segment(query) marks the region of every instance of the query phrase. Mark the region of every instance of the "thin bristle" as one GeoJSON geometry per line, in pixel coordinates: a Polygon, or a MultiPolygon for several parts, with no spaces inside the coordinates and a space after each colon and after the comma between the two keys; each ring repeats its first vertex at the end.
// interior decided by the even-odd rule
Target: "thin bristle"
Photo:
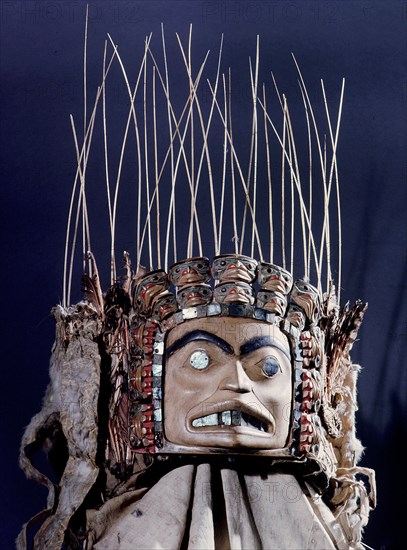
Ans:
{"type": "Polygon", "coordinates": [[[290,221],[290,272],[293,273],[294,261],[294,251],[295,229],[295,204],[294,181],[293,156],[293,146],[291,136],[289,118],[288,107],[286,98],[283,94],[284,109],[286,114],[287,127],[288,133],[288,151],[290,174],[290,195],[291,203],[290,214],[291,212],[290,221]]]}
{"type": "MultiPolygon", "coordinates": [[[[176,258],[176,236],[175,213],[175,204],[172,210],[173,198],[173,192],[175,187],[174,172],[174,155],[173,146],[174,136],[172,131],[172,127],[170,111],[169,88],[169,79],[166,49],[164,30],[163,24],[161,24],[162,47],[163,51],[165,74],[165,90],[167,101],[167,110],[168,124],[170,143],[171,176],[171,200],[168,213],[168,221],[173,220],[174,244],[174,255],[176,258]]],[[[168,271],[169,236],[169,224],[167,224],[167,231],[165,243],[165,250],[164,269],[168,271]]]]}
{"type": "MultiPolygon", "coordinates": [[[[234,162],[232,146],[230,148],[231,179],[232,187],[232,206],[233,228],[233,240],[234,244],[235,254],[238,254],[238,236],[237,227],[236,204],[236,190],[235,181],[234,162]]],[[[229,83],[228,91],[229,97],[229,139],[232,145],[233,143],[232,111],[231,81],[231,71],[230,67],[228,71],[229,83]]],[[[227,137],[228,131],[227,124],[225,120],[225,133],[227,137]]]]}
{"type": "Polygon", "coordinates": [[[218,247],[215,252],[217,256],[220,254],[222,238],[223,216],[224,205],[225,191],[226,173],[227,159],[227,133],[226,133],[228,121],[228,109],[227,100],[226,83],[225,76],[226,75],[222,74],[223,89],[224,97],[224,111],[225,127],[224,131],[223,152],[222,180],[221,193],[221,200],[218,226],[219,230],[218,237],[218,247]]]}
{"type": "MultiPolygon", "coordinates": [[[[254,153],[255,141],[255,116],[254,114],[255,106],[253,102],[252,121],[251,138],[249,158],[247,174],[246,183],[247,190],[249,195],[251,184],[251,174],[252,170],[254,153]]],[[[246,225],[248,204],[245,202],[244,209],[241,229],[240,242],[240,254],[242,254],[244,245],[246,225]]],[[[251,62],[251,58],[249,56],[249,71],[251,78],[252,96],[253,100],[253,79],[251,62]]]]}
{"type": "Polygon", "coordinates": [[[156,86],[155,67],[153,66],[152,86],[153,90],[153,126],[154,148],[154,167],[155,187],[156,215],[156,235],[157,257],[157,268],[161,270],[161,249],[160,226],[160,197],[158,183],[158,162],[157,139],[157,128],[156,105],[156,86]]]}
{"type": "Polygon", "coordinates": [[[311,131],[307,105],[303,90],[300,84],[300,90],[302,97],[306,117],[307,127],[308,148],[309,174],[309,220],[308,239],[308,243],[307,248],[308,250],[306,278],[309,282],[310,276],[311,250],[311,243],[312,221],[313,197],[313,186],[312,163],[312,146],[311,131]]]}
{"type": "Polygon", "coordinates": [[[83,65],[83,99],[84,103],[83,112],[83,138],[85,142],[87,123],[87,48],[88,28],[89,6],[87,3],[86,8],[85,22],[84,45],[84,52],[83,56],[84,60],[83,65]]]}
{"type": "MultiPolygon", "coordinates": [[[[194,141],[195,137],[194,116],[193,99],[191,83],[192,83],[192,63],[191,52],[192,30],[192,24],[190,24],[188,42],[188,52],[187,71],[189,79],[190,91],[189,100],[191,104],[190,131],[190,172],[191,176],[190,197],[190,220],[193,220],[196,210],[196,204],[195,199],[196,195],[195,186],[195,157],[194,153],[195,149],[194,141]]],[[[187,257],[193,257],[193,224],[190,224],[191,231],[188,236],[187,253],[187,257]]]]}
{"type": "MultiPolygon", "coordinates": [[[[338,112],[337,124],[335,132],[335,138],[333,135],[332,127],[326,95],[323,80],[321,80],[321,84],[326,114],[329,130],[332,148],[332,155],[327,195],[329,203],[330,198],[333,175],[335,171],[336,192],[337,200],[338,232],[338,284],[337,303],[340,304],[341,282],[342,254],[342,235],[341,212],[339,186],[339,180],[336,159],[336,151],[338,142],[343,102],[345,82],[345,79],[342,79],[342,84],[338,112]]],[[[331,280],[328,283],[328,291],[331,280]]]]}
{"type": "MultiPolygon", "coordinates": [[[[106,108],[106,88],[104,85],[102,91],[103,126],[104,148],[105,166],[106,188],[108,207],[110,234],[110,241],[111,251],[110,282],[112,285],[115,279],[116,279],[115,266],[114,250],[112,250],[113,226],[112,209],[110,191],[109,171],[108,152],[107,131],[106,108]]],[[[103,82],[106,76],[106,66],[107,44],[106,40],[104,44],[103,69],[103,82]]]]}
{"type": "MultiPolygon", "coordinates": [[[[255,75],[253,91],[253,124],[255,133],[254,150],[254,159],[253,182],[253,208],[254,218],[256,217],[257,195],[257,174],[258,152],[258,131],[257,108],[257,97],[258,81],[259,59],[259,36],[257,36],[256,51],[256,56],[255,75]]],[[[252,224],[251,251],[251,256],[254,257],[254,245],[255,239],[254,228],[254,224],[252,224]]],[[[251,73],[251,79],[252,77],[252,71],[251,73]]],[[[253,80],[252,85],[253,87],[253,80]]],[[[251,66],[250,69],[251,72],[251,66]]]]}
{"type": "MultiPolygon", "coordinates": [[[[145,174],[146,196],[147,204],[149,204],[150,197],[149,182],[149,171],[148,146],[147,123],[147,48],[145,44],[145,58],[143,76],[143,107],[144,145],[145,167],[145,174]]],[[[149,260],[150,270],[154,269],[153,268],[152,249],[151,226],[151,217],[148,213],[147,218],[148,247],[149,255],[149,260]]],[[[144,43],[147,44],[147,36],[144,43]]]]}
{"type": "MultiPolygon", "coordinates": [[[[283,110],[284,114],[283,119],[283,129],[282,144],[281,177],[281,237],[282,259],[283,268],[286,269],[285,241],[285,168],[286,158],[285,160],[286,152],[286,136],[287,122],[286,109],[283,105],[283,110]]],[[[266,118],[268,119],[266,111],[265,113],[266,118]]]]}
{"type": "MultiPolygon", "coordinates": [[[[72,114],[70,117],[73,136],[79,172],[79,176],[81,184],[80,189],[81,198],[78,202],[77,211],[77,219],[81,210],[82,216],[82,242],[83,264],[83,271],[86,272],[86,259],[89,258],[89,276],[92,276],[92,267],[88,252],[91,248],[90,235],[90,231],[87,207],[85,187],[85,177],[88,155],[84,155],[82,161],[82,167],[81,169],[80,155],[76,129],[75,126],[72,114]]],[[[92,141],[93,130],[93,126],[92,124],[89,140],[92,141]]],[[[73,260],[74,246],[72,249],[72,262],[73,260]]],[[[77,234],[77,228],[76,226],[75,241],[77,234]]],[[[86,148],[86,140],[84,145],[86,148]]]]}
{"type": "Polygon", "coordinates": [[[273,242],[274,238],[273,225],[273,209],[272,186],[271,170],[270,157],[270,150],[267,124],[266,115],[267,110],[265,85],[263,82],[263,93],[264,115],[264,121],[265,143],[266,148],[267,168],[268,195],[269,222],[270,243],[269,256],[269,262],[273,264],[273,242]]]}

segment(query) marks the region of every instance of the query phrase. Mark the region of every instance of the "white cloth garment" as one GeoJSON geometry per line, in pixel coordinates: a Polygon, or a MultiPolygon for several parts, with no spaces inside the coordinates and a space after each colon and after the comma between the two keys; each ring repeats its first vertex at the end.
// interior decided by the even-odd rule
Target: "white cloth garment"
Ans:
{"type": "Polygon", "coordinates": [[[266,476],[246,475],[232,468],[219,468],[205,463],[198,466],[191,464],[176,468],[165,475],[146,492],[133,492],[120,496],[116,507],[112,498],[98,511],[88,512],[88,524],[91,529],[88,547],[97,550],[150,550],[186,548],[195,550],[230,549],[235,550],[254,549],[281,550],[344,550],[349,548],[341,529],[327,506],[306,485],[302,487],[293,475],[282,473],[273,473],[266,476]]]}

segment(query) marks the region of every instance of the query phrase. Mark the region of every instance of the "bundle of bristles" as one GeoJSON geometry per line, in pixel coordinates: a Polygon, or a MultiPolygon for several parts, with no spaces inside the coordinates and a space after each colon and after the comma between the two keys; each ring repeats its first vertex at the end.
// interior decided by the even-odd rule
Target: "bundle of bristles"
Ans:
{"type": "MultiPolygon", "coordinates": [[[[338,291],[335,303],[340,304],[342,253],[339,183],[336,156],[344,90],[343,79],[338,105],[336,125],[332,125],[324,84],[321,79],[321,89],[327,125],[327,135],[319,132],[308,91],[296,60],[293,55],[304,112],[304,119],[308,145],[305,159],[300,159],[286,96],[280,92],[273,74],[270,80],[277,95],[267,100],[266,85],[259,82],[260,46],[257,36],[254,61],[249,60],[251,119],[248,139],[244,139],[232,116],[232,82],[231,69],[221,73],[223,40],[221,36],[213,80],[204,78],[204,73],[209,57],[208,51],[196,71],[192,65],[192,26],[185,46],[177,33],[179,60],[185,68],[185,101],[181,101],[181,84],[177,81],[177,90],[170,92],[170,71],[164,32],[162,27],[162,67],[151,47],[152,35],[146,37],[141,62],[132,87],[117,46],[109,34],[104,49],[102,76],[91,112],[87,107],[87,26],[86,22],[84,77],[84,138],[81,147],[74,120],[71,116],[77,164],[69,212],[65,250],[63,292],[63,306],[70,304],[75,252],[81,238],[84,272],[86,268],[87,252],[91,250],[91,220],[93,213],[86,200],[94,185],[89,158],[98,112],[102,117],[105,183],[95,192],[106,195],[110,246],[110,285],[117,281],[116,255],[120,218],[118,214],[121,187],[127,184],[124,199],[127,203],[135,199],[132,214],[136,221],[135,226],[125,228],[134,249],[133,258],[134,272],[137,273],[142,263],[150,270],[162,268],[167,272],[170,265],[184,258],[203,255],[211,257],[225,252],[243,254],[280,265],[317,286],[321,296],[331,287],[334,272],[338,291]],[[107,103],[109,98],[108,77],[115,69],[115,64],[119,65],[129,103],[116,171],[112,167],[112,151],[118,144],[117,133],[110,136],[107,103]],[[129,176],[126,172],[128,155],[137,180],[133,189],[129,189],[129,176]],[[269,114],[272,108],[280,110],[281,130],[277,129],[269,114]],[[248,163],[244,166],[235,143],[244,141],[248,163]],[[300,177],[300,164],[308,166],[306,174],[300,177]],[[337,262],[335,269],[331,269],[331,256],[337,262]],[[333,230],[330,219],[333,215],[337,221],[333,230]],[[333,241],[338,244],[334,251],[330,249],[333,241]],[[323,211],[322,221],[317,215],[323,211]]],[[[98,242],[102,240],[98,223],[98,242]]],[[[238,119],[243,119],[246,113],[239,113],[238,119]]],[[[89,276],[93,275],[90,261],[89,276]]]]}

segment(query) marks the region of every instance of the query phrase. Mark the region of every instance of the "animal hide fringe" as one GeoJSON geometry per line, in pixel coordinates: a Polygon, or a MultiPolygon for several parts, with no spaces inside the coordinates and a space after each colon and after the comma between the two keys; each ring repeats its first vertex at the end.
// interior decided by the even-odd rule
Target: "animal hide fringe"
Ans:
{"type": "Polygon", "coordinates": [[[358,300],[351,308],[348,303],[339,311],[333,311],[328,318],[325,330],[326,338],[325,350],[327,359],[324,387],[325,390],[322,409],[324,422],[327,430],[327,439],[331,443],[337,463],[335,475],[333,476],[334,494],[330,501],[335,516],[341,525],[348,538],[349,548],[357,550],[364,548],[361,542],[363,527],[367,524],[370,509],[376,507],[376,495],[375,472],[368,468],[356,467],[363,453],[363,446],[356,436],[357,380],[361,367],[352,363],[350,353],[357,336],[367,305],[358,300]],[[367,479],[368,483],[363,482],[362,478],[367,479]]]}
{"type": "Polygon", "coordinates": [[[20,464],[27,477],[45,485],[49,490],[46,509],[25,524],[16,542],[18,550],[25,550],[27,546],[27,528],[40,519],[47,516],[34,539],[34,550],[53,549],[61,548],[69,521],[81,504],[96,480],[98,473],[96,461],[98,426],[97,410],[99,393],[101,360],[97,340],[101,332],[102,326],[99,313],[94,305],[86,302],[82,302],[69,308],[58,306],[53,309],[53,314],[56,320],[56,336],[50,363],[50,383],[47,389],[41,410],[31,421],[24,433],[20,450],[20,464]],[[33,466],[29,458],[34,450],[43,444],[45,433],[54,427],[61,429],[66,439],[68,450],[68,459],[60,481],[57,485],[33,466]]]}

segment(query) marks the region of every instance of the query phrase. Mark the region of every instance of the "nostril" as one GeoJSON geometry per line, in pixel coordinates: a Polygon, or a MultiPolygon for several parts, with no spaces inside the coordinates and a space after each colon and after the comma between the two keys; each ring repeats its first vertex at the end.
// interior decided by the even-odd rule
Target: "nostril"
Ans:
{"type": "Polygon", "coordinates": [[[236,361],[236,363],[232,366],[231,364],[229,371],[230,375],[225,377],[220,383],[219,388],[220,389],[231,391],[238,393],[246,393],[252,391],[252,386],[250,378],[247,375],[240,361],[236,361]]]}

